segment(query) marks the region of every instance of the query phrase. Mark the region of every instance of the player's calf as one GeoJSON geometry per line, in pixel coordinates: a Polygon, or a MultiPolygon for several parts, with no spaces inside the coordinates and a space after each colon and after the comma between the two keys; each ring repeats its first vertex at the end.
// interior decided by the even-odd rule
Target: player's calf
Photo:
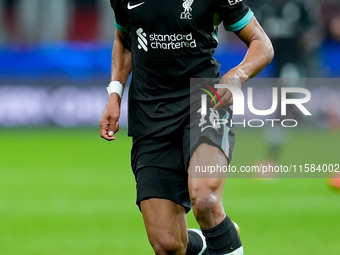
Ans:
{"type": "Polygon", "coordinates": [[[178,240],[163,238],[162,239],[158,239],[158,241],[151,243],[151,244],[156,255],[180,255],[184,254],[186,247],[186,243],[185,245],[178,240]]]}

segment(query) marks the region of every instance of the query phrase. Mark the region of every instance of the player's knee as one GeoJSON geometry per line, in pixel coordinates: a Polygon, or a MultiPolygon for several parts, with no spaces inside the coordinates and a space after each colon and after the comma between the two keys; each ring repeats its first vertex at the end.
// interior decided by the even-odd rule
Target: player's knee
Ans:
{"type": "Polygon", "coordinates": [[[185,252],[186,244],[185,244],[180,240],[179,240],[172,238],[159,238],[159,239],[155,241],[152,243],[151,244],[156,255],[164,255],[181,254],[185,254],[185,252]]]}
{"type": "Polygon", "coordinates": [[[210,188],[208,189],[202,190],[195,192],[191,196],[191,201],[194,215],[195,215],[197,221],[199,222],[203,220],[204,221],[209,221],[209,218],[224,214],[223,209],[222,200],[216,193],[214,189],[210,188]]]}
{"type": "Polygon", "coordinates": [[[212,195],[208,195],[200,197],[196,197],[192,199],[192,205],[194,212],[195,216],[198,216],[202,214],[209,214],[209,212],[211,212],[215,210],[215,208],[219,206],[217,202],[218,201],[214,201],[215,199],[214,194],[210,194],[212,195]]]}

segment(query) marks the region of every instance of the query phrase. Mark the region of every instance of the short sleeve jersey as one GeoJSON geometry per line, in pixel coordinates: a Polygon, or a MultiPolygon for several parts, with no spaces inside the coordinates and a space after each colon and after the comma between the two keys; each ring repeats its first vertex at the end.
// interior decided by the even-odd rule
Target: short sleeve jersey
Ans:
{"type": "Polygon", "coordinates": [[[130,39],[132,59],[132,77],[129,94],[129,135],[136,136],[155,131],[179,122],[188,111],[189,103],[189,88],[190,78],[215,78],[219,77],[220,64],[213,56],[218,40],[217,27],[222,21],[226,30],[235,32],[240,30],[246,26],[253,16],[252,11],[240,0],[114,0],[110,0],[115,16],[116,29],[130,34],[130,39]]]}

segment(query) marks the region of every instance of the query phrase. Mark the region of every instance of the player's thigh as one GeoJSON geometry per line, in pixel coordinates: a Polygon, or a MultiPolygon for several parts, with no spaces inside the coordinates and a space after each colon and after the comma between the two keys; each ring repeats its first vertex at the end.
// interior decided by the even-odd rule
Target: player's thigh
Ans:
{"type": "Polygon", "coordinates": [[[201,143],[196,149],[193,154],[189,162],[188,172],[189,176],[189,190],[191,195],[203,189],[209,189],[214,191],[217,195],[221,197],[225,182],[226,173],[222,172],[211,173],[207,172],[201,174],[196,172],[194,173],[196,166],[207,169],[212,166],[213,167],[221,166],[224,167],[228,167],[228,161],[226,155],[216,146],[206,143],[201,143]]]}
{"type": "Polygon", "coordinates": [[[177,204],[170,200],[164,199],[154,198],[141,201],[140,205],[143,218],[148,237],[151,244],[155,250],[159,249],[168,250],[178,249],[184,251],[186,247],[187,243],[187,233],[186,212],[185,208],[181,205],[177,204]]]}

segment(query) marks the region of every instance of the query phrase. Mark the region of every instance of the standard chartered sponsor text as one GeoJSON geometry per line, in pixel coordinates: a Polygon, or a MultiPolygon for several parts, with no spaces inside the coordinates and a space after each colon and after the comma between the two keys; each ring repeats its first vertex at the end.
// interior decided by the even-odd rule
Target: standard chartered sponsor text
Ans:
{"type": "Polygon", "coordinates": [[[174,50],[184,48],[196,48],[197,46],[196,41],[197,40],[193,39],[192,33],[186,34],[171,34],[173,35],[165,34],[165,35],[153,33],[149,35],[150,44],[151,48],[156,49],[174,50]]]}

